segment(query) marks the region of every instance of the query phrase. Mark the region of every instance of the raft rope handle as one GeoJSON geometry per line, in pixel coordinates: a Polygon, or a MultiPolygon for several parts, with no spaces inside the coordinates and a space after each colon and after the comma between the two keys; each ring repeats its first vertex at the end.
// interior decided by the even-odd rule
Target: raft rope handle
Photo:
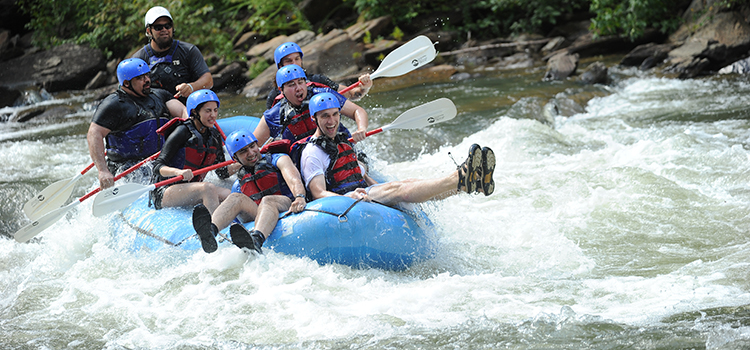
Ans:
{"type": "Polygon", "coordinates": [[[165,244],[172,246],[179,246],[184,240],[176,244],[170,241],[151,232],[137,226],[128,221],[128,220],[120,211],[117,216],[120,217],[125,224],[134,230],[138,233],[148,236],[157,240],[165,244]]]}
{"type": "MultiPolygon", "coordinates": [[[[349,211],[353,209],[355,205],[362,201],[362,197],[350,205],[343,213],[339,214],[323,210],[315,209],[310,209],[306,208],[302,211],[320,212],[319,213],[327,214],[335,216],[339,219],[339,222],[347,222],[348,220],[349,219],[345,216],[347,215],[349,211]]],[[[278,219],[282,219],[292,214],[292,213],[288,212],[278,219]]]]}

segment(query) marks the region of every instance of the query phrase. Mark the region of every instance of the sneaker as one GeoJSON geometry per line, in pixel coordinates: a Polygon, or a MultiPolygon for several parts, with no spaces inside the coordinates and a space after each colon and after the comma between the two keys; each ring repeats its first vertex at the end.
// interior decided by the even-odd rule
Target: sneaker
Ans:
{"type": "Polygon", "coordinates": [[[238,247],[252,250],[258,253],[258,254],[262,254],[262,245],[265,240],[263,236],[260,231],[254,230],[251,235],[242,225],[235,223],[230,228],[230,235],[233,243],[238,247]]]}
{"type": "Polygon", "coordinates": [[[472,193],[476,191],[477,187],[477,182],[481,177],[481,164],[482,160],[481,149],[479,145],[473,144],[470,148],[468,157],[462,165],[458,167],[459,179],[457,190],[472,193]]]}
{"type": "Polygon", "coordinates": [[[494,152],[488,147],[484,147],[482,150],[482,176],[480,180],[480,187],[485,196],[489,196],[494,192],[495,184],[493,177],[496,162],[494,152]]]}
{"type": "Polygon", "coordinates": [[[203,250],[207,253],[211,253],[217,250],[218,246],[215,236],[218,234],[218,229],[211,221],[211,215],[207,208],[203,204],[199,204],[194,207],[192,219],[194,228],[200,239],[203,250]]]}

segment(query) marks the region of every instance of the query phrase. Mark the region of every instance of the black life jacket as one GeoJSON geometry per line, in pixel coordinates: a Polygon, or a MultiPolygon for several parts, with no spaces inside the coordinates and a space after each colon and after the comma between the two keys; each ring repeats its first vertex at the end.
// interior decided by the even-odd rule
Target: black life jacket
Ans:
{"type": "MultiPolygon", "coordinates": [[[[216,128],[209,128],[210,138],[208,142],[204,142],[203,136],[195,127],[192,119],[184,119],[174,118],[156,131],[161,134],[166,138],[171,134],[178,125],[184,125],[192,134],[185,145],[183,162],[177,161],[172,162],[171,166],[178,168],[196,170],[215,164],[218,154],[223,151],[222,144],[223,146],[222,138],[219,132],[216,128]]],[[[193,177],[190,182],[200,182],[205,178],[206,174],[202,174],[193,177]]]]}
{"type": "Polygon", "coordinates": [[[125,92],[118,88],[117,93],[120,103],[135,105],[136,115],[136,123],[125,130],[111,132],[105,137],[107,142],[107,147],[106,151],[108,158],[117,161],[123,161],[131,159],[143,159],[161,150],[164,141],[163,137],[155,132],[159,128],[170,120],[169,112],[165,105],[152,94],[146,96],[154,102],[155,110],[151,110],[143,107],[134,100],[125,92]]]}
{"type": "Polygon", "coordinates": [[[151,81],[152,87],[158,87],[169,91],[173,94],[176,93],[175,86],[186,81],[190,74],[188,66],[182,62],[173,59],[173,55],[175,54],[180,43],[178,40],[173,40],[171,52],[162,57],[157,57],[149,43],[143,47],[148,56],[148,62],[151,73],[151,81]]]}

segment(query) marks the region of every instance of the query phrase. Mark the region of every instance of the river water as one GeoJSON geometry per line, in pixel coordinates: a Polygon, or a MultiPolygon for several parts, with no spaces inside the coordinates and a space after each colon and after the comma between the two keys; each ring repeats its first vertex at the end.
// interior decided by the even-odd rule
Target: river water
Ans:
{"type": "MultiPolygon", "coordinates": [[[[360,104],[370,112],[372,128],[386,124],[406,109],[445,96],[456,102],[459,114],[453,121],[416,131],[391,130],[363,142],[379,170],[397,178],[442,176],[456,169],[450,155],[460,164],[472,142],[493,148],[498,158],[493,196],[463,194],[424,206],[437,227],[438,256],[406,271],[359,270],[339,265],[321,266],[309,260],[271,252],[256,258],[228,246],[210,254],[169,249],[134,254],[115,247],[105,218],[93,218],[88,200],[28,244],[15,243],[11,235],[28,221],[20,209],[33,194],[56,180],[72,177],[89,163],[84,135],[93,109],[89,96],[61,94],[44,103],[73,105],[80,111],[56,123],[0,124],[0,338],[4,349],[642,349],[740,349],[750,347],[750,192],[747,183],[750,172],[750,78],[735,76],[681,80],[613,67],[609,86],[586,86],[573,82],[541,83],[542,68],[514,71],[486,71],[474,78],[369,95],[360,104]],[[552,102],[561,112],[540,123],[552,102]]],[[[221,115],[261,115],[263,102],[223,95],[221,115]]],[[[81,178],[71,201],[94,188],[94,174],[81,178]]]]}

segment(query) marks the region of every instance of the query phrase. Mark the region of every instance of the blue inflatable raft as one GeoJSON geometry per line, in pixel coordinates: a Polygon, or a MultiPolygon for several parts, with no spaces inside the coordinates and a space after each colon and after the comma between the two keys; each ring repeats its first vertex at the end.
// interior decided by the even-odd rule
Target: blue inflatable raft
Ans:
{"type": "MultiPolygon", "coordinates": [[[[302,213],[283,216],[264,244],[264,249],[314,260],[321,264],[337,263],[359,268],[379,268],[389,270],[404,270],[419,262],[432,258],[437,250],[433,224],[417,205],[410,209],[397,209],[373,203],[357,202],[347,197],[329,197],[310,202],[302,213]]],[[[161,249],[168,246],[189,250],[201,250],[200,242],[193,228],[190,208],[166,208],[158,211],[148,207],[148,196],[144,195],[121,213],[114,214],[113,227],[118,243],[133,251],[161,249]]],[[[253,130],[259,119],[243,116],[223,119],[217,121],[226,135],[240,128],[253,130]]],[[[254,222],[243,224],[250,231],[254,222]]],[[[229,236],[228,228],[221,231],[224,236],[229,236]]]]}

